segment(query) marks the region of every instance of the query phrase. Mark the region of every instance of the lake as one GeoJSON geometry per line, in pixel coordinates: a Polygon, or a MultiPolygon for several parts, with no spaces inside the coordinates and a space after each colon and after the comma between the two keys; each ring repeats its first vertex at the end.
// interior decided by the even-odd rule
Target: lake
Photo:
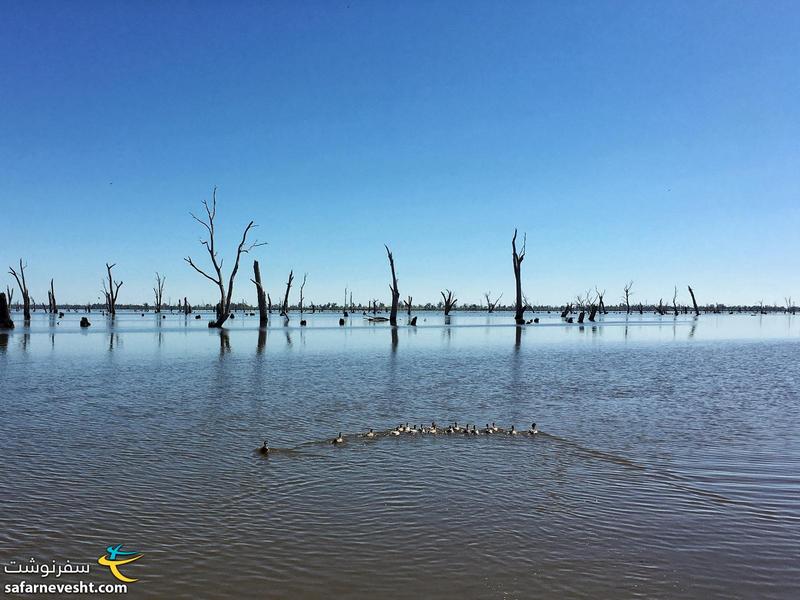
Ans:
{"type": "MultiPolygon", "coordinates": [[[[735,598],[786,599],[800,596],[800,316],[736,314],[668,317],[609,314],[596,324],[564,325],[556,313],[543,313],[539,324],[516,329],[511,314],[456,313],[447,327],[440,313],[422,313],[417,328],[368,323],[359,314],[339,328],[337,313],[307,314],[308,327],[299,327],[296,313],[286,328],[276,314],[267,331],[259,332],[257,317],[238,314],[223,333],[179,314],[120,313],[113,323],[93,312],[89,331],[80,331],[78,312],[55,321],[38,312],[27,329],[16,312],[17,330],[0,336],[0,449],[0,562],[67,560],[92,563],[91,581],[114,582],[96,561],[107,546],[121,544],[144,555],[120,570],[140,580],[129,585],[129,598],[317,598],[328,597],[455,598],[735,598]],[[541,433],[535,436],[411,434],[368,440],[355,434],[433,422],[526,429],[535,421],[541,433]],[[254,451],[266,437],[274,450],[266,457],[254,451]],[[329,443],[341,430],[347,441],[337,447],[329,443]]],[[[3,573],[4,581],[40,580],[3,573]]]]}

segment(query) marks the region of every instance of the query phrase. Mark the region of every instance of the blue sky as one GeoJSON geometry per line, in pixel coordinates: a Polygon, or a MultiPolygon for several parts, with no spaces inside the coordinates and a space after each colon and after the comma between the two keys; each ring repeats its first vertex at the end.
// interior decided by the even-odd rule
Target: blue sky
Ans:
{"type": "MultiPolygon", "coordinates": [[[[212,301],[215,290],[181,260],[188,254],[203,261],[199,227],[189,216],[217,184],[221,253],[230,264],[238,235],[251,218],[259,224],[258,238],[270,243],[253,253],[275,298],[290,268],[309,274],[306,295],[312,301],[338,300],[347,284],[358,301],[389,298],[385,242],[395,251],[401,294],[432,302],[448,287],[464,302],[477,302],[486,290],[513,297],[510,238],[515,226],[529,236],[523,286],[532,303],[560,303],[597,284],[615,302],[627,280],[635,280],[636,299],[656,301],[692,283],[701,302],[781,302],[787,294],[800,299],[800,175],[800,6],[795,2],[265,2],[3,2],[0,23],[0,265],[26,258],[32,294],[41,299],[52,276],[60,301],[96,301],[106,261],[115,262],[123,285],[119,302],[151,301],[154,271],[167,275],[165,297],[212,301]]],[[[250,260],[245,261],[234,297],[254,300],[250,260]]]]}

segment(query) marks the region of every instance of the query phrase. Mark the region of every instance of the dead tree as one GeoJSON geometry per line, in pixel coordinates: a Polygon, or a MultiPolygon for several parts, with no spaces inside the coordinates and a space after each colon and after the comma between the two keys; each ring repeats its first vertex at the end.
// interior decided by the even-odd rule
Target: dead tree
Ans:
{"type": "MultiPolygon", "coordinates": [[[[789,312],[793,315],[795,315],[795,308],[793,304],[793,300],[791,296],[787,297],[785,297],[786,307],[786,312],[789,312]]],[[[10,300],[9,298],[9,302],[10,304],[10,300]]]]}
{"type": "Polygon", "coordinates": [[[515,229],[512,239],[512,252],[515,281],[515,324],[520,325],[525,323],[524,315],[525,307],[523,303],[521,280],[521,265],[525,257],[526,249],[526,234],[524,235],[522,247],[520,252],[517,251],[516,243],[517,233],[517,229],[515,229]]]}
{"type": "Polygon", "coordinates": [[[155,312],[160,314],[163,301],[163,291],[165,283],[165,277],[160,276],[160,274],[156,271],[156,286],[153,287],[155,302],[155,312]]]}
{"type": "Polygon", "coordinates": [[[397,325],[397,312],[400,293],[399,292],[398,285],[392,252],[389,250],[388,245],[385,245],[392,276],[392,283],[389,287],[392,297],[392,301],[390,315],[390,325],[395,326],[397,325]]]}
{"type": "Polygon", "coordinates": [[[656,312],[661,316],[665,315],[665,310],[663,304],[663,298],[660,298],[658,304],[656,308],[656,312]]]}
{"type": "Polygon", "coordinates": [[[303,311],[304,289],[306,283],[307,277],[307,273],[304,273],[304,275],[302,283],[300,287],[300,288],[299,311],[302,318],[303,311]]]}
{"type": "Polygon", "coordinates": [[[215,243],[216,191],[215,186],[212,195],[212,203],[211,207],[204,199],[202,203],[206,212],[206,218],[202,219],[191,213],[192,218],[202,225],[208,231],[208,239],[200,241],[205,246],[215,272],[215,276],[210,275],[198,267],[189,256],[184,259],[192,268],[215,284],[219,290],[220,300],[216,307],[216,319],[207,325],[212,328],[218,328],[222,326],[229,316],[235,278],[238,271],[241,255],[248,252],[254,248],[266,244],[256,241],[251,244],[247,245],[247,237],[251,229],[256,225],[251,220],[245,228],[237,248],[235,262],[228,281],[227,290],[222,273],[222,259],[218,259],[215,243]]]}
{"type": "Polygon", "coordinates": [[[267,293],[267,308],[268,314],[272,314],[272,306],[271,297],[269,293],[267,293]]]}
{"type": "Polygon", "coordinates": [[[54,281],[51,277],[50,288],[48,292],[48,296],[49,312],[53,314],[58,314],[58,309],[56,299],[54,291],[54,281]]]}
{"type": "Polygon", "coordinates": [[[183,302],[183,309],[184,315],[187,315],[192,313],[192,308],[188,301],[186,297],[184,297],[183,302]]]}
{"type": "Polygon", "coordinates": [[[633,281],[631,280],[624,288],[624,300],[626,308],[626,314],[631,314],[630,300],[631,292],[633,281]]]}
{"type": "Polygon", "coordinates": [[[407,315],[410,317],[412,313],[412,304],[413,300],[412,296],[408,296],[404,303],[406,306],[407,311],[407,315]]]}
{"type": "Polygon", "coordinates": [[[501,298],[502,298],[502,292],[494,302],[491,299],[491,291],[489,291],[484,294],[487,302],[488,312],[493,313],[501,298]]]}
{"type": "Polygon", "coordinates": [[[27,265],[23,265],[22,259],[19,260],[19,273],[17,273],[13,267],[9,267],[9,273],[14,276],[21,293],[23,301],[23,318],[26,323],[31,320],[31,301],[25,277],[24,270],[27,265]]]}
{"type": "Polygon", "coordinates": [[[14,288],[7,286],[6,287],[7,301],[9,306],[12,306],[14,288]]]}
{"type": "Polygon", "coordinates": [[[691,296],[691,297],[693,304],[695,315],[695,316],[699,316],[700,314],[693,290],[691,286],[688,286],[688,290],[691,296]]]}
{"type": "Polygon", "coordinates": [[[262,284],[260,269],[258,261],[254,259],[253,267],[254,273],[254,277],[251,281],[255,284],[256,288],[259,312],[259,322],[262,327],[268,325],[268,320],[266,296],[262,284]]]}
{"type": "Polygon", "coordinates": [[[599,292],[599,288],[598,290],[596,286],[595,291],[597,296],[598,304],[598,309],[601,314],[608,314],[604,304],[604,299],[605,289],[603,292],[599,292]]]}
{"type": "Polygon", "coordinates": [[[573,307],[571,303],[567,302],[561,314],[561,319],[566,319],[572,311],[573,307]]]}
{"type": "Polygon", "coordinates": [[[679,314],[679,313],[677,305],[677,284],[674,288],[674,293],[672,302],[674,315],[676,318],[679,314]]]}
{"type": "Polygon", "coordinates": [[[110,265],[106,263],[108,282],[107,284],[105,280],[102,281],[103,291],[106,301],[106,306],[108,314],[115,317],[115,310],[119,290],[123,283],[122,281],[114,281],[112,275],[112,270],[116,263],[110,265]]]}
{"type": "Polygon", "coordinates": [[[443,298],[444,304],[444,315],[449,316],[450,312],[454,307],[457,302],[457,299],[455,299],[452,292],[448,288],[444,291],[440,292],[443,298]],[[445,295],[445,291],[447,292],[445,295]]]}
{"type": "Polygon", "coordinates": [[[287,285],[284,300],[281,308],[280,315],[285,317],[288,321],[289,303],[289,295],[291,287],[293,280],[293,270],[291,270],[287,281],[287,285]]]}
{"type": "Polygon", "coordinates": [[[344,299],[342,307],[343,316],[345,317],[349,316],[347,306],[348,291],[347,287],[345,287],[344,292],[344,299]]]}
{"type": "Polygon", "coordinates": [[[14,323],[12,319],[10,313],[9,304],[5,293],[0,292],[0,329],[14,329],[14,323]]]}

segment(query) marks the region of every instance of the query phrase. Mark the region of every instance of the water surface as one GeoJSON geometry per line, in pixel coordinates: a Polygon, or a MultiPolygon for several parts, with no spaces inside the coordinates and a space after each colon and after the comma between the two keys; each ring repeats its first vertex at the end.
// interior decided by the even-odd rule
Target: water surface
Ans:
{"type": "Polygon", "coordinates": [[[148,598],[318,598],[323,596],[417,598],[795,598],[800,596],[800,360],[800,321],[787,315],[702,315],[700,319],[610,314],[597,324],[563,325],[556,314],[540,314],[541,324],[517,329],[508,314],[457,313],[445,327],[441,314],[420,313],[418,328],[368,323],[358,314],[340,329],[333,313],[307,315],[308,328],[276,321],[259,333],[256,318],[238,314],[224,333],[206,329],[204,319],[122,313],[113,324],[94,312],[88,332],[76,326],[81,315],[70,313],[60,320],[36,314],[30,327],[0,335],[0,450],[0,562],[21,558],[95,560],[107,545],[121,543],[143,552],[128,596],[148,598]],[[539,436],[400,436],[368,441],[356,433],[430,421],[528,426],[535,420],[542,432],[539,436]],[[265,458],[253,451],[266,436],[278,451],[265,458]],[[339,448],[325,442],[341,430],[349,440],[339,448]]]}

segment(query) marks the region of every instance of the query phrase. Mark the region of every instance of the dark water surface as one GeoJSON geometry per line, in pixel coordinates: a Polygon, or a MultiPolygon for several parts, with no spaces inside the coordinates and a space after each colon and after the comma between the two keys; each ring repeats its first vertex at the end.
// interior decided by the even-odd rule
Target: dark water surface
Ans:
{"type": "MultiPolygon", "coordinates": [[[[518,331],[508,315],[457,314],[448,328],[439,315],[422,313],[418,329],[368,324],[359,316],[340,329],[337,315],[309,315],[309,328],[273,326],[260,335],[254,317],[234,319],[226,334],[207,330],[203,320],[121,314],[112,327],[97,313],[89,332],[80,332],[75,313],[54,324],[42,315],[0,339],[0,563],[23,560],[93,562],[92,581],[113,582],[95,562],[106,546],[120,543],[145,555],[126,571],[140,581],[130,584],[128,598],[312,598],[333,597],[452,598],[800,598],[800,317],[734,315],[668,318],[608,316],[597,327],[562,326],[555,315],[541,315],[543,323],[518,331]],[[400,436],[368,441],[354,433],[433,421],[527,427],[535,420],[543,433],[537,436],[400,436]],[[253,451],[266,436],[278,451],[265,458],[253,451]],[[339,448],[324,442],[340,431],[349,439],[339,448]]],[[[2,572],[3,583],[21,579],[2,572]]]]}

